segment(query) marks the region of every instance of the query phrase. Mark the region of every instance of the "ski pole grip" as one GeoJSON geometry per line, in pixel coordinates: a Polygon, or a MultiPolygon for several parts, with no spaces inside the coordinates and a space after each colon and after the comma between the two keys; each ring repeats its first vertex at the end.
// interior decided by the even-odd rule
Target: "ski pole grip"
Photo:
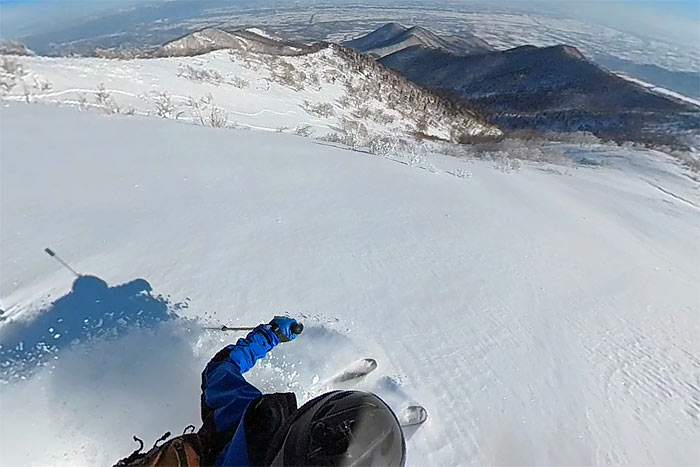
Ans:
{"type": "Polygon", "coordinates": [[[290,327],[291,332],[294,334],[301,334],[304,328],[303,324],[301,323],[295,322],[297,323],[293,323],[290,327]]]}

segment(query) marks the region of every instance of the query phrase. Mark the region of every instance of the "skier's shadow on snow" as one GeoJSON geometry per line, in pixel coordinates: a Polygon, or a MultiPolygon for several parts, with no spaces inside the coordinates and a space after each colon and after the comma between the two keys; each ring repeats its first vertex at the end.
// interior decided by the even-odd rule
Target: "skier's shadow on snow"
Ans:
{"type": "Polygon", "coordinates": [[[134,327],[153,327],[158,323],[178,317],[169,307],[169,302],[161,296],[152,296],[152,286],[144,279],[136,279],[123,284],[110,287],[105,281],[95,276],[84,275],[75,279],[71,291],[38,312],[36,317],[28,321],[19,320],[5,323],[0,329],[0,380],[5,380],[14,376],[28,376],[39,366],[45,365],[52,355],[63,349],[96,337],[116,338],[134,327]]]}

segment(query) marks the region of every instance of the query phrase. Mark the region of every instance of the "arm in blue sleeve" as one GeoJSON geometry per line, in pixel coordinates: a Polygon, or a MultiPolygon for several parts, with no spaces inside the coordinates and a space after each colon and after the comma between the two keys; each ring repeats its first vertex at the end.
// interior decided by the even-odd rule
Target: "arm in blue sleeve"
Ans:
{"type": "Polygon", "coordinates": [[[213,411],[213,419],[217,433],[235,429],[238,425],[249,403],[263,394],[241,376],[253,367],[257,360],[261,359],[280,342],[279,338],[268,325],[259,325],[244,338],[239,339],[235,345],[230,345],[218,353],[208,364],[203,373],[203,419],[205,410],[213,411]]]}

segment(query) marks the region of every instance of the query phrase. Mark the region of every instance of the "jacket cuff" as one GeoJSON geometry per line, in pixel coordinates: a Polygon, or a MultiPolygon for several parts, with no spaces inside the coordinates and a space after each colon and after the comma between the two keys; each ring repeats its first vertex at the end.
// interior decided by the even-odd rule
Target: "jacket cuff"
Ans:
{"type": "Polygon", "coordinates": [[[273,330],[271,325],[267,324],[261,324],[255,328],[253,332],[263,335],[269,343],[271,349],[280,344],[281,342],[279,338],[273,330]]]}

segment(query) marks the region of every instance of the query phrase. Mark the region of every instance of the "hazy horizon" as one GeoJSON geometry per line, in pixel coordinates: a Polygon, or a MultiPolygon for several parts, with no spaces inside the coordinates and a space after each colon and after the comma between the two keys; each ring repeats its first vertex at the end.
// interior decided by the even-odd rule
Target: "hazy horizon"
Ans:
{"type": "MultiPolygon", "coordinates": [[[[449,7],[453,9],[480,7],[511,8],[515,10],[535,10],[553,13],[577,20],[611,27],[682,45],[693,43],[700,45],[700,4],[694,0],[653,1],[645,0],[613,1],[609,0],[589,1],[558,1],[550,0],[528,1],[508,1],[486,2],[478,0],[468,1],[451,1],[449,7]]],[[[85,0],[0,0],[0,38],[18,38],[65,29],[85,21],[116,13],[125,9],[141,8],[168,3],[171,9],[184,8],[211,8],[219,4],[223,7],[269,6],[292,7],[289,3],[276,1],[259,2],[243,1],[219,1],[195,2],[187,0],[109,0],[97,2],[85,0]]],[[[372,5],[391,6],[416,5],[429,5],[437,3],[432,1],[422,2],[400,0],[389,2],[372,2],[372,5]]],[[[301,4],[312,9],[314,4],[323,5],[334,4],[343,5],[343,2],[327,1],[310,1],[301,4]]]]}

